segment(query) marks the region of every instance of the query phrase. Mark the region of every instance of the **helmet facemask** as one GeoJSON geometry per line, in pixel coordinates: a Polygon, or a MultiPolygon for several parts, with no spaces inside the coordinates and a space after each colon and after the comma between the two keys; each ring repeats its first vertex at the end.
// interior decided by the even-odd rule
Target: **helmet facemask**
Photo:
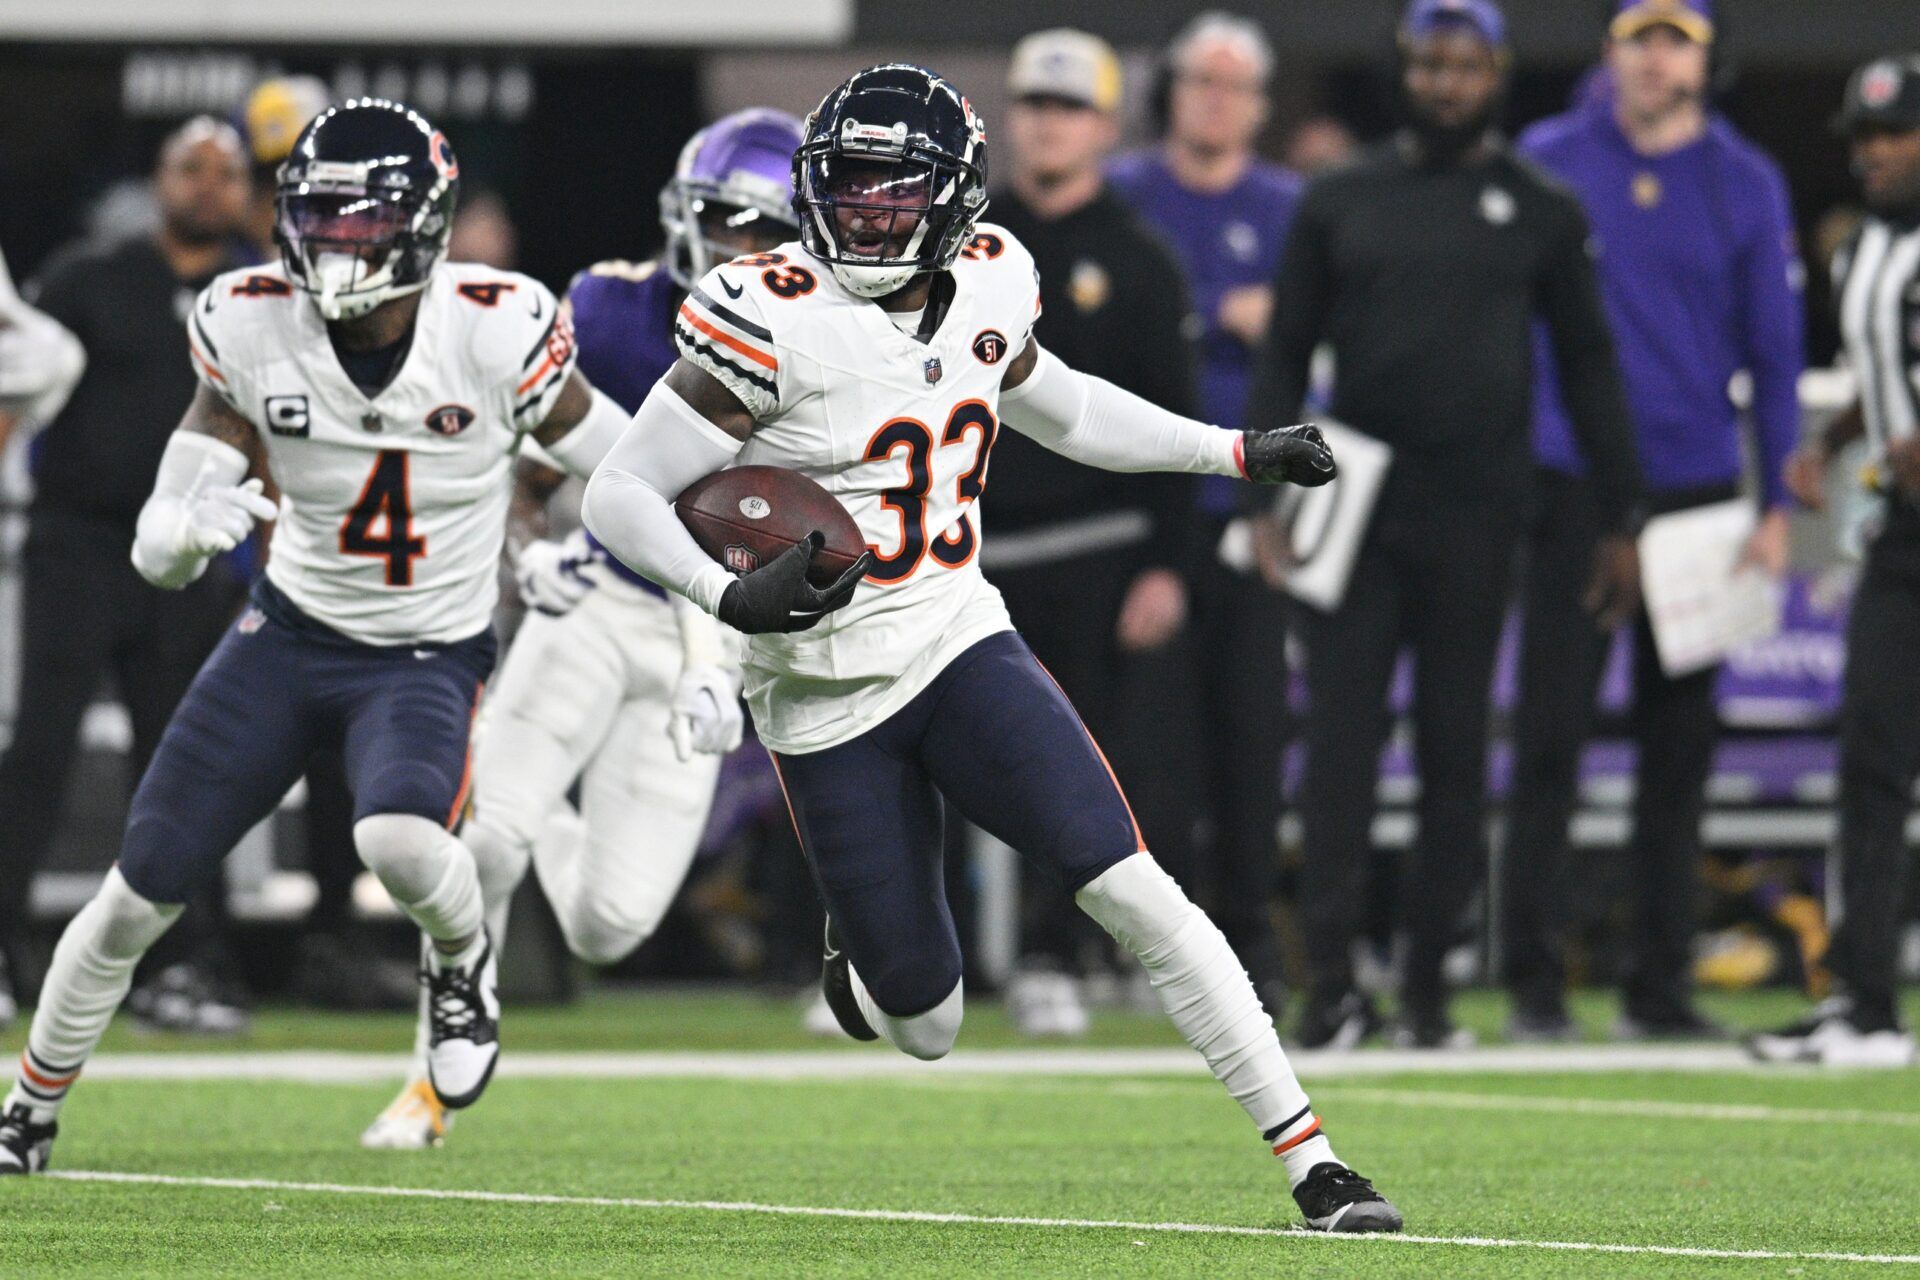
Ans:
{"type": "Polygon", "coordinates": [[[661,223],[666,235],[665,261],[671,278],[683,289],[689,289],[713,267],[749,252],[763,251],[792,238],[795,231],[788,192],[783,187],[770,194],[750,189],[741,181],[754,175],[736,175],[724,184],[675,178],[661,192],[661,223]]]}
{"type": "Polygon", "coordinates": [[[970,162],[944,154],[908,136],[900,125],[890,129],[847,120],[837,139],[818,141],[802,149],[796,158],[795,207],[801,217],[800,240],[809,253],[829,265],[839,283],[860,297],[877,298],[902,288],[916,275],[949,268],[985,205],[983,174],[970,162]]]}
{"type": "Polygon", "coordinates": [[[298,180],[283,176],[277,200],[275,231],[289,278],[313,297],[322,316],[330,322],[358,318],[389,301],[420,290],[443,255],[450,230],[446,192],[432,192],[424,199],[403,187],[369,186],[359,174],[326,172],[358,167],[315,161],[298,180]]]}

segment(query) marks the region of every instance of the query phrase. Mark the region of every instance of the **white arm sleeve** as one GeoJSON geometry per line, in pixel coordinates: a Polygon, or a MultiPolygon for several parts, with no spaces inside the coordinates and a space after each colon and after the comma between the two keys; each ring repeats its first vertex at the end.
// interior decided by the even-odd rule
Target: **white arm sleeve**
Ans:
{"type": "Polygon", "coordinates": [[[1105,380],[1073,370],[1042,348],[1032,372],[1016,387],[1002,392],[999,402],[1003,421],[1047,448],[1079,462],[1115,472],[1160,471],[1243,476],[1239,460],[1241,433],[1175,415],[1105,380]]]}
{"type": "Polygon", "coordinates": [[[138,572],[153,585],[176,590],[199,578],[212,554],[193,545],[191,534],[192,502],[209,488],[238,485],[246,476],[250,465],[245,453],[208,435],[177,430],[169,437],[156,478],[155,488],[139,513],[131,558],[138,572]]]}
{"type": "Polygon", "coordinates": [[[606,393],[592,388],[592,402],[587,414],[560,438],[544,448],[544,452],[571,474],[588,479],[625,432],[630,418],[606,393]]]}
{"type": "Polygon", "coordinates": [[[624,434],[594,472],[583,499],[582,518],[587,528],[623,564],[713,614],[733,575],[701,549],[673,511],[673,501],[688,485],[731,464],[743,445],[701,415],[664,381],[655,385],[624,434]]]}

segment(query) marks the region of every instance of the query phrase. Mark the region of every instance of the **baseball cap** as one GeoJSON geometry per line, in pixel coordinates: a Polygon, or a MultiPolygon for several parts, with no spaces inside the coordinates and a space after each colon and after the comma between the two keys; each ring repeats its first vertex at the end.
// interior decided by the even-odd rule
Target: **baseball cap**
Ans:
{"type": "Polygon", "coordinates": [[[1121,67],[1116,54],[1107,42],[1089,33],[1069,28],[1056,28],[1033,33],[1020,40],[1013,49],[1008,82],[1009,91],[1015,98],[1046,97],[1075,102],[1103,112],[1116,111],[1121,100],[1121,67]]]}
{"type": "Polygon", "coordinates": [[[1412,0],[1405,12],[1401,26],[1402,39],[1421,38],[1449,26],[1469,28],[1495,49],[1506,47],[1507,39],[1506,20],[1502,11],[1492,0],[1412,0]]]}
{"type": "Polygon", "coordinates": [[[1842,110],[1832,121],[1835,131],[1846,134],[1864,125],[1882,125],[1904,130],[1920,128],[1920,53],[1880,57],[1854,71],[1847,88],[1842,110]]]}
{"type": "Polygon", "coordinates": [[[1608,34],[1615,40],[1630,40],[1657,26],[1672,26],[1693,42],[1705,45],[1713,42],[1715,32],[1711,0],[1619,0],[1608,34]]]}

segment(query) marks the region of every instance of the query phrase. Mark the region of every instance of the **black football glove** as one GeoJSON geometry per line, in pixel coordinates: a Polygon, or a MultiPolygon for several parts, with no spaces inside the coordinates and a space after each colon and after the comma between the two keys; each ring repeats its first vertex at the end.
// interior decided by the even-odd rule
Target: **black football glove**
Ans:
{"type": "Polygon", "coordinates": [[[825,541],[817,530],[765,565],[735,580],[727,587],[718,604],[717,615],[722,622],[745,634],[797,632],[814,626],[823,616],[847,603],[872,564],[872,552],[866,552],[834,582],[825,588],[813,588],[806,576],[812,558],[825,541]]]}
{"type": "Polygon", "coordinates": [[[1247,479],[1263,484],[1291,483],[1304,487],[1315,487],[1326,484],[1337,475],[1337,467],[1331,451],[1317,426],[1308,424],[1263,431],[1250,430],[1242,432],[1242,466],[1247,479]]]}

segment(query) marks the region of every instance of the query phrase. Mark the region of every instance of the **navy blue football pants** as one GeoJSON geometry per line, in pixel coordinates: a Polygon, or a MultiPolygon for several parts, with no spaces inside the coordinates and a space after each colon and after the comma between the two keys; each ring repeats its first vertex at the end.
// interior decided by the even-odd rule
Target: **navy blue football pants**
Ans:
{"type": "Polygon", "coordinates": [[[342,752],[356,820],[375,814],[412,814],[451,826],[460,818],[469,780],[469,736],[481,689],[495,662],[495,642],[491,629],[457,643],[385,646],[361,645],[309,618],[264,580],[254,588],[253,605],[235,622],[201,670],[166,728],[149,768],[135,791],[119,865],[127,884],[149,900],[174,904],[190,897],[249,829],[272,813],[317,750],[342,752]]]}
{"type": "Polygon", "coordinates": [[[815,752],[774,755],[795,825],[823,901],[849,959],[879,1007],[893,1017],[913,1016],[940,1004],[961,978],[961,951],[945,892],[942,862],[942,798],[971,821],[1050,873],[1071,894],[1144,846],[1129,807],[1102,754],[1066,698],[1016,632],[990,635],[961,654],[907,705],[877,727],[847,742],[815,752]]]}

